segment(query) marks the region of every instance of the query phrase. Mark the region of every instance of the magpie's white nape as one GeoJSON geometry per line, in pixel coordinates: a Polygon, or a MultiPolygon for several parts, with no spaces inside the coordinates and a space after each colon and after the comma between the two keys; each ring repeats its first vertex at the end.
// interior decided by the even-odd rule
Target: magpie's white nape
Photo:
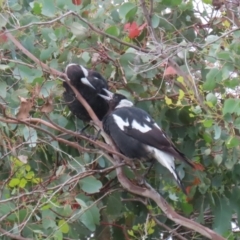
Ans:
{"type": "Polygon", "coordinates": [[[156,160],[170,171],[176,181],[186,195],[186,191],[176,170],[174,160],[177,159],[186,163],[195,169],[194,164],[190,162],[188,158],[174,146],[172,142],[149,114],[140,108],[134,107],[132,102],[126,99],[126,97],[120,94],[107,93],[110,91],[105,91],[109,96],[102,96],[109,104],[109,111],[102,121],[104,130],[111,138],[120,151],[126,156],[130,158],[136,158],[142,160],[156,160]]]}
{"type": "MultiPolygon", "coordinates": [[[[66,65],[65,72],[71,83],[82,96],[86,100],[97,116],[101,120],[107,113],[109,108],[107,102],[98,95],[99,94],[106,95],[106,92],[102,89],[108,89],[107,81],[103,78],[101,74],[95,71],[86,68],[80,65],[73,63],[66,65]]],[[[63,97],[71,112],[78,118],[84,121],[89,122],[91,119],[87,111],[82,105],[76,98],[74,93],[68,84],[64,81],[63,86],[65,88],[65,92],[63,93],[63,97]]]]}

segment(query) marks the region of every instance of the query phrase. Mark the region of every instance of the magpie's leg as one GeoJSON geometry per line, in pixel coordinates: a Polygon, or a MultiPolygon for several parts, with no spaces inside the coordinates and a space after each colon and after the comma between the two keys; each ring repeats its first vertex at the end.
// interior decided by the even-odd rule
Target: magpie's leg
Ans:
{"type": "Polygon", "coordinates": [[[151,164],[148,168],[146,172],[142,175],[137,176],[137,180],[139,185],[146,185],[146,180],[145,180],[147,175],[148,175],[153,166],[155,162],[155,160],[151,160],[151,164]]]}
{"type": "Polygon", "coordinates": [[[100,135],[101,131],[101,130],[100,128],[95,136],[93,136],[93,139],[94,141],[98,139],[100,135]]]}
{"type": "Polygon", "coordinates": [[[151,160],[151,164],[143,176],[144,177],[146,177],[149,173],[155,163],[155,160],[151,160]]]}
{"type": "Polygon", "coordinates": [[[82,128],[82,129],[78,132],[82,134],[82,132],[83,134],[85,130],[90,127],[90,124],[88,124],[82,128]]]}

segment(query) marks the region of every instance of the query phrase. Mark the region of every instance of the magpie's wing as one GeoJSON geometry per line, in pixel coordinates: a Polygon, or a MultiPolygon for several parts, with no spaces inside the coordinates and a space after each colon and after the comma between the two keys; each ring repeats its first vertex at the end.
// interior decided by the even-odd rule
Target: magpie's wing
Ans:
{"type": "Polygon", "coordinates": [[[129,122],[128,126],[125,125],[123,131],[128,135],[147,145],[149,145],[160,150],[169,154],[180,160],[184,161],[192,167],[194,167],[194,165],[190,162],[189,161],[185,155],[178,150],[164,132],[150,116],[144,111],[138,108],[129,108],[128,117],[128,122],[129,122]]]}

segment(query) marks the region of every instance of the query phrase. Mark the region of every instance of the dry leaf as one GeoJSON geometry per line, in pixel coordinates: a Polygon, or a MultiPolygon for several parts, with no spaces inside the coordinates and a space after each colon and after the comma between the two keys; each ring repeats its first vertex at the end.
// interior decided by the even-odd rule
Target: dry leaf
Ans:
{"type": "Polygon", "coordinates": [[[51,93],[48,98],[45,100],[45,104],[41,107],[41,112],[48,113],[50,113],[53,109],[53,101],[51,93]]]}
{"type": "Polygon", "coordinates": [[[166,68],[164,72],[164,76],[175,75],[177,74],[175,69],[172,67],[170,66],[166,68]]]}
{"type": "Polygon", "coordinates": [[[100,57],[100,54],[98,53],[93,53],[93,55],[91,59],[91,63],[94,64],[97,62],[100,57]]]}
{"type": "Polygon", "coordinates": [[[29,99],[28,97],[28,99],[18,96],[20,100],[20,106],[19,110],[17,114],[17,119],[22,120],[24,120],[28,118],[29,117],[29,113],[33,106],[33,99],[29,99]]]}
{"type": "Polygon", "coordinates": [[[19,155],[18,158],[22,163],[27,164],[27,162],[28,156],[23,155],[19,155]]]}
{"type": "Polygon", "coordinates": [[[41,89],[41,87],[38,83],[34,86],[32,95],[35,97],[38,97],[40,93],[41,89]]]}

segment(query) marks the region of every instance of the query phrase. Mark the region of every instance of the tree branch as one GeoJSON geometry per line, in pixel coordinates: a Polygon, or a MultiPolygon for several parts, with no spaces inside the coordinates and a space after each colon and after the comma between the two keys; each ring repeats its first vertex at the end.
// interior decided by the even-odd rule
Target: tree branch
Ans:
{"type": "Polygon", "coordinates": [[[29,238],[25,238],[18,235],[13,234],[0,227],[0,231],[3,235],[4,237],[4,235],[12,239],[17,240],[33,240],[29,238]]]}
{"type": "Polygon", "coordinates": [[[43,69],[53,76],[62,78],[66,81],[73,91],[75,93],[76,97],[79,101],[84,106],[94,123],[96,125],[101,129],[102,129],[102,125],[101,123],[94,112],[86,101],[76,89],[70,84],[70,80],[68,79],[67,75],[57,70],[50,67],[42,62],[31,53],[25,48],[23,46],[9,31],[5,31],[5,34],[8,39],[24,54],[37,64],[43,69]]]}
{"type": "MultiPolygon", "coordinates": [[[[210,229],[200,224],[182,216],[175,212],[167,202],[148,184],[147,183],[147,188],[143,188],[135,185],[125,177],[122,168],[117,168],[116,170],[118,179],[119,181],[125,189],[132,193],[151,199],[155,202],[166,215],[167,217],[173,221],[178,224],[186,227],[193,230],[210,239],[217,240],[224,240],[224,238],[210,229]]],[[[116,158],[115,158],[118,162],[120,160],[116,158]]]]}

